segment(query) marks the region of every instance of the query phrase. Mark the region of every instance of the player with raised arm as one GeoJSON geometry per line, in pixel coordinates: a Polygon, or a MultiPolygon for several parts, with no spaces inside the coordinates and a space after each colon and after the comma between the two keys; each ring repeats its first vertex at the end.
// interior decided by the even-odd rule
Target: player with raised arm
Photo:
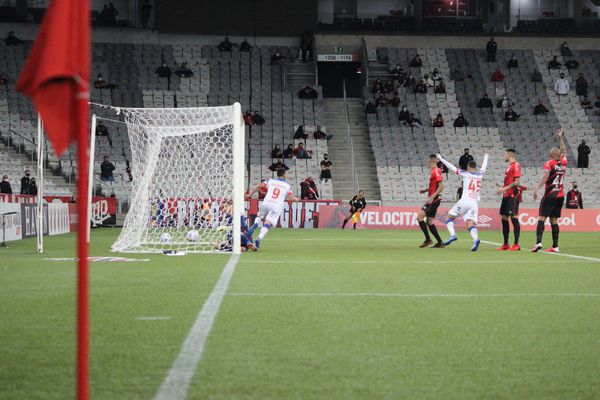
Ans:
{"type": "Polygon", "coordinates": [[[515,149],[510,148],[506,150],[504,158],[508,165],[505,174],[503,186],[498,189],[497,194],[502,194],[502,200],[499,213],[502,219],[502,226],[504,243],[496,250],[503,251],[508,250],[513,251],[517,251],[521,250],[519,243],[520,231],[520,224],[518,219],[520,198],[521,164],[517,161],[515,149]],[[509,217],[512,223],[514,234],[514,243],[511,247],[509,244],[509,236],[510,230],[509,217]]]}
{"type": "Polygon", "coordinates": [[[443,244],[447,246],[458,239],[455,232],[454,222],[458,215],[462,215],[468,229],[474,241],[471,251],[477,251],[480,243],[476,226],[478,217],[478,203],[480,199],[480,192],[483,178],[488,162],[488,154],[485,153],[483,162],[481,167],[478,171],[476,161],[469,161],[467,170],[458,169],[454,165],[447,161],[438,153],[437,158],[453,172],[463,177],[463,193],[461,198],[452,208],[448,213],[448,218],[446,224],[451,237],[443,244]]]}
{"type": "Polygon", "coordinates": [[[557,220],[561,217],[561,212],[564,201],[564,180],[568,163],[566,155],[567,152],[562,128],[558,128],[557,133],[560,148],[552,148],[550,151],[550,160],[544,164],[544,176],[534,190],[533,195],[534,200],[537,200],[537,191],[543,186],[545,186],[545,191],[540,203],[538,220],[536,234],[537,232],[536,243],[531,252],[537,252],[542,249],[542,239],[546,220],[550,218],[553,242],[552,247],[545,251],[559,253],[559,228],[557,220]]]}
{"type": "Polygon", "coordinates": [[[348,215],[344,220],[342,227],[343,230],[347,222],[351,219],[353,220],[353,229],[356,229],[356,225],[358,220],[358,216],[365,208],[367,204],[364,194],[365,194],[364,190],[359,190],[357,194],[349,201],[351,207],[348,215]]]}
{"type": "Polygon", "coordinates": [[[441,202],[441,194],[444,188],[443,178],[441,169],[437,167],[437,158],[435,154],[429,156],[428,163],[431,171],[428,188],[419,191],[422,194],[427,192],[428,196],[424,206],[418,211],[417,220],[422,231],[425,237],[425,241],[418,247],[423,248],[430,246],[433,242],[430,237],[429,232],[434,236],[437,241],[433,248],[440,248],[445,247],[434,223],[438,208],[441,202]]]}
{"type": "MultiPolygon", "coordinates": [[[[289,183],[285,179],[285,170],[278,170],[276,179],[270,179],[266,182],[267,192],[260,206],[258,215],[249,231],[250,234],[252,235],[259,225],[262,224],[259,234],[255,241],[255,246],[259,249],[261,240],[265,237],[268,231],[271,226],[276,226],[282,212],[285,201],[298,201],[298,198],[294,197],[292,189],[289,183]]],[[[249,192],[249,197],[259,191],[261,185],[259,184],[249,192]]]]}

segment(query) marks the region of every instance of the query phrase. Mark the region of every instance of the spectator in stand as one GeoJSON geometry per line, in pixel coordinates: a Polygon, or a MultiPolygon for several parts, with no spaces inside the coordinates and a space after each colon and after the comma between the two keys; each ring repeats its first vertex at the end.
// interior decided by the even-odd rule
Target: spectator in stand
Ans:
{"type": "Polygon", "coordinates": [[[401,122],[407,122],[410,117],[410,113],[407,109],[407,106],[405,105],[404,104],[398,114],[398,120],[401,122]]]}
{"type": "Polygon", "coordinates": [[[184,62],[180,64],[180,65],[175,72],[175,76],[176,75],[180,77],[192,77],[194,74],[192,70],[187,67],[187,63],[184,62]]]}
{"type": "Polygon", "coordinates": [[[512,122],[517,121],[520,116],[520,115],[515,112],[512,107],[513,106],[508,106],[508,108],[504,115],[504,120],[508,122],[512,122]]]}
{"type": "Polygon", "coordinates": [[[459,113],[453,124],[453,125],[455,128],[460,127],[467,127],[469,124],[467,120],[464,117],[462,113],[459,113]]]}
{"type": "Polygon", "coordinates": [[[333,163],[329,160],[327,152],[323,155],[323,159],[320,164],[321,171],[320,176],[320,182],[321,184],[326,183],[331,179],[332,179],[331,170],[333,163]]]}
{"type": "Polygon", "coordinates": [[[506,94],[504,94],[501,99],[498,100],[497,104],[497,108],[508,109],[509,106],[514,106],[514,103],[508,98],[506,94]]]}
{"type": "Polygon", "coordinates": [[[446,92],[446,88],[444,83],[441,79],[434,90],[434,93],[441,94],[445,94],[446,92]]]}
{"type": "Polygon", "coordinates": [[[314,89],[308,84],[306,84],[304,88],[303,88],[299,91],[298,95],[300,99],[314,99],[318,98],[318,92],[314,89]]]}
{"type": "Polygon", "coordinates": [[[225,39],[218,45],[218,49],[222,52],[231,52],[233,47],[236,45],[231,42],[229,37],[225,37],[225,39]]]}
{"type": "Polygon", "coordinates": [[[414,114],[412,113],[411,113],[408,120],[405,123],[405,125],[410,127],[412,128],[416,127],[418,128],[422,127],[422,123],[420,119],[416,118],[414,114]]]}
{"type": "Polygon", "coordinates": [[[532,73],[532,82],[539,83],[543,82],[543,77],[540,71],[536,70],[532,73]]]}
{"type": "Polygon", "coordinates": [[[318,140],[325,139],[328,141],[332,139],[334,135],[325,133],[326,132],[322,131],[321,126],[317,126],[315,131],[313,134],[314,139],[318,140]]]}
{"type": "Polygon", "coordinates": [[[418,84],[417,83],[413,91],[416,94],[427,94],[427,86],[424,81],[425,80],[420,80],[418,84]]]}
{"type": "Polygon", "coordinates": [[[30,187],[31,183],[30,172],[29,170],[24,170],[24,175],[21,179],[21,183],[20,194],[23,195],[29,195],[30,193],[30,187]]]}
{"type": "Polygon", "coordinates": [[[302,140],[306,140],[307,139],[309,135],[306,133],[305,132],[303,125],[299,125],[295,132],[294,137],[295,140],[302,139],[302,140]]]}
{"type": "Polygon", "coordinates": [[[116,89],[117,87],[116,85],[108,82],[104,80],[102,75],[98,75],[96,80],[94,83],[94,87],[97,89],[116,89]]]}
{"type": "Polygon", "coordinates": [[[593,109],[593,106],[591,102],[586,95],[583,100],[581,102],[581,106],[584,110],[587,109],[593,109]]]}
{"type": "Polygon", "coordinates": [[[578,152],[577,167],[580,168],[588,168],[589,164],[589,155],[591,152],[591,148],[587,145],[585,140],[582,140],[581,144],[579,145],[577,150],[578,152]]]}
{"type": "Polygon", "coordinates": [[[33,176],[30,181],[30,185],[29,194],[33,196],[37,196],[38,191],[36,179],[33,176]]]}
{"type": "Polygon", "coordinates": [[[432,78],[431,78],[429,74],[425,74],[423,78],[424,83],[428,86],[426,87],[434,87],[434,82],[432,78]]]}
{"type": "Polygon", "coordinates": [[[170,80],[172,73],[170,67],[163,61],[162,65],[158,67],[155,71],[155,73],[157,73],[160,78],[167,78],[167,79],[170,84],[170,80]]]}
{"type": "Polygon", "coordinates": [[[467,170],[469,162],[474,160],[473,156],[469,153],[469,148],[465,148],[464,151],[463,155],[459,158],[459,162],[458,162],[460,169],[467,170]]]}
{"type": "Polygon", "coordinates": [[[583,202],[582,195],[580,191],[578,191],[578,186],[576,182],[573,182],[571,190],[566,193],[565,200],[565,207],[568,209],[583,209],[583,202]]]}
{"type": "Polygon", "coordinates": [[[133,181],[133,177],[131,168],[129,164],[129,162],[125,162],[127,163],[125,171],[128,177],[128,182],[132,182],[133,181]]]}
{"type": "Polygon", "coordinates": [[[297,146],[293,151],[294,156],[298,159],[310,159],[312,156],[312,151],[310,150],[306,150],[304,147],[304,143],[300,142],[297,146]]]}
{"type": "Polygon", "coordinates": [[[546,115],[550,112],[549,111],[543,104],[541,100],[538,100],[538,103],[534,108],[533,114],[536,116],[539,115],[546,115]]]}
{"type": "Polygon", "coordinates": [[[142,28],[145,29],[148,25],[151,15],[152,7],[148,0],[145,0],[141,8],[141,16],[142,28]]]}
{"type": "Polygon", "coordinates": [[[479,101],[477,105],[478,108],[488,108],[493,109],[493,104],[491,100],[486,93],[479,101]]]}
{"type": "Polygon", "coordinates": [[[495,38],[490,38],[486,45],[486,51],[487,55],[486,60],[488,62],[496,62],[497,44],[494,39],[495,38]]]}
{"type": "Polygon", "coordinates": [[[308,59],[312,59],[313,41],[314,40],[312,31],[307,29],[304,33],[301,40],[300,48],[301,58],[303,63],[306,63],[308,59]]]}
{"type": "Polygon", "coordinates": [[[1,86],[5,86],[7,85],[9,81],[7,76],[4,72],[0,72],[0,84],[1,86]]]}
{"type": "Polygon", "coordinates": [[[392,80],[388,80],[384,86],[383,92],[386,93],[393,93],[395,88],[394,87],[394,83],[392,80]]]}
{"type": "Polygon", "coordinates": [[[576,60],[572,59],[569,59],[564,65],[569,71],[574,69],[578,69],[579,68],[579,64],[576,60]]]}
{"type": "Polygon", "coordinates": [[[385,98],[384,94],[380,94],[380,95],[376,102],[376,106],[379,107],[386,107],[389,105],[389,101],[385,98]]]}
{"type": "Polygon", "coordinates": [[[253,115],[252,116],[252,121],[254,125],[258,125],[258,126],[262,125],[266,122],[264,118],[260,115],[258,111],[255,110],[253,115]]]}
{"type": "Polygon", "coordinates": [[[433,71],[431,74],[431,78],[435,84],[436,81],[438,81],[442,80],[442,76],[438,69],[436,68],[435,67],[433,71]]]}
{"type": "Polygon", "coordinates": [[[564,96],[568,95],[570,89],[570,85],[569,82],[565,77],[564,73],[561,73],[559,79],[557,79],[555,83],[554,88],[555,91],[558,96],[564,96]]]}
{"type": "Polygon", "coordinates": [[[451,80],[452,79],[455,81],[464,81],[465,79],[463,73],[457,69],[455,69],[455,70],[451,76],[451,80]]]}
{"type": "Polygon", "coordinates": [[[512,56],[507,63],[507,69],[509,70],[513,68],[518,68],[518,61],[514,55],[512,55],[512,56]]]}
{"type": "Polygon", "coordinates": [[[567,42],[566,41],[561,45],[560,49],[561,55],[563,57],[572,57],[572,52],[569,47],[567,42]]]}
{"type": "Polygon", "coordinates": [[[5,42],[6,46],[15,46],[24,43],[24,41],[18,38],[15,33],[14,31],[10,31],[5,39],[5,42]]]}
{"type": "Polygon", "coordinates": [[[390,75],[392,75],[394,79],[398,80],[400,76],[405,74],[403,68],[401,68],[400,64],[396,64],[396,66],[390,70],[389,71],[390,75]]]}
{"type": "Polygon", "coordinates": [[[406,78],[403,85],[401,86],[406,87],[411,87],[415,85],[416,83],[416,81],[412,73],[409,73],[406,78]]]}
{"type": "Polygon", "coordinates": [[[2,182],[0,182],[0,193],[3,194],[12,194],[12,188],[10,184],[8,175],[3,175],[2,182]]]}
{"type": "Polygon", "coordinates": [[[252,114],[250,110],[246,110],[246,111],[243,116],[243,119],[246,125],[251,126],[253,125],[252,114]]]}
{"type": "Polygon", "coordinates": [[[558,62],[557,56],[553,56],[553,58],[548,64],[548,69],[560,69],[562,65],[559,61],[558,62]]]}
{"type": "Polygon", "coordinates": [[[115,168],[114,164],[109,161],[109,156],[104,156],[103,160],[104,160],[100,166],[101,172],[100,177],[101,181],[106,181],[111,182],[111,185],[115,180],[113,174],[113,170],[114,172],[115,168]]]}
{"type": "Polygon", "coordinates": [[[421,68],[422,66],[422,61],[419,55],[418,54],[411,60],[410,65],[410,67],[413,68],[421,68]]]}
{"type": "Polygon", "coordinates": [[[367,104],[365,108],[365,113],[368,114],[377,114],[377,108],[373,102],[374,101],[370,99],[367,103],[367,104]]]}
{"type": "Polygon", "coordinates": [[[119,14],[118,10],[116,8],[112,2],[110,2],[108,6],[107,19],[110,24],[115,25],[117,22],[117,18],[116,18],[119,14]]]}
{"type": "Polygon", "coordinates": [[[287,57],[282,55],[280,51],[280,49],[276,49],[272,55],[271,57],[270,64],[271,65],[280,65],[284,63],[287,59],[287,57]]]}
{"type": "Polygon", "coordinates": [[[240,52],[250,52],[252,51],[252,47],[247,40],[248,39],[244,39],[241,43],[239,49],[240,52]]]}
{"type": "Polygon", "coordinates": [[[300,182],[301,194],[300,196],[301,200],[314,200],[318,199],[318,192],[316,189],[316,185],[310,176],[304,180],[304,181],[300,182]]]}
{"type": "Polygon", "coordinates": [[[276,144],[273,149],[271,154],[271,158],[274,159],[278,159],[283,158],[283,154],[281,150],[281,148],[279,144],[276,144]]]}
{"type": "Polygon", "coordinates": [[[102,136],[107,138],[110,147],[112,148],[113,144],[110,133],[108,129],[103,123],[100,119],[97,124],[96,126],[95,133],[96,136],[102,136]]]}
{"type": "Polygon", "coordinates": [[[393,107],[398,107],[400,104],[401,100],[398,93],[399,92],[395,92],[393,97],[391,101],[390,100],[390,105],[393,107]]]}
{"type": "Polygon", "coordinates": [[[579,96],[587,96],[588,94],[588,83],[586,79],[584,77],[582,73],[580,73],[578,78],[576,81],[576,94],[579,96]]]}
{"type": "Polygon", "coordinates": [[[285,151],[284,149],[283,156],[283,158],[289,159],[294,158],[294,149],[292,144],[289,144],[285,151]]]}
{"type": "Polygon", "coordinates": [[[278,159],[278,160],[270,165],[269,168],[271,171],[276,172],[281,170],[285,171],[289,169],[289,167],[284,164],[281,159],[278,159]]]}
{"type": "Polygon", "coordinates": [[[444,125],[444,121],[443,117],[441,113],[438,113],[436,117],[432,120],[432,126],[435,127],[443,127],[444,125]]]}
{"type": "Polygon", "coordinates": [[[376,94],[383,91],[383,85],[380,79],[376,79],[372,87],[372,93],[376,94]]]}
{"type": "Polygon", "coordinates": [[[502,82],[504,79],[504,74],[498,69],[500,68],[496,68],[496,70],[492,73],[491,80],[493,82],[502,82]]]}

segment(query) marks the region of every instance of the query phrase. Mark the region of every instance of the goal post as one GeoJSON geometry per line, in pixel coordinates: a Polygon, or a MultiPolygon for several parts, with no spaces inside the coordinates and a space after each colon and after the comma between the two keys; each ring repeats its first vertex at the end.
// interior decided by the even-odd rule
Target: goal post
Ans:
{"type": "Polygon", "coordinates": [[[204,252],[240,252],[240,242],[241,216],[245,214],[244,205],[244,125],[239,102],[230,106],[194,108],[121,108],[127,128],[131,148],[132,190],[129,210],[119,237],[111,247],[116,252],[155,253],[174,250],[199,253],[204,252]]]}

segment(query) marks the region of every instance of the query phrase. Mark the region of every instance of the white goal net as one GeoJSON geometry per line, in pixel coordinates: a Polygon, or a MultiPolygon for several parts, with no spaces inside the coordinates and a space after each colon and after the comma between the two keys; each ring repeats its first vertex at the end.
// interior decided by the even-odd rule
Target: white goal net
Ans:
{"type": "Polygon", "coordinates": [[[243,213],[244,141],[244,127],[239,102],[232,106],[199,108],[147,109],[122,109],[127,127],[132,153],[133,188],[130,206],[121,234],[112,246],[113,251],[146,253],[172,251],[201,252],[240,251],[240,218],[243,213]]]}

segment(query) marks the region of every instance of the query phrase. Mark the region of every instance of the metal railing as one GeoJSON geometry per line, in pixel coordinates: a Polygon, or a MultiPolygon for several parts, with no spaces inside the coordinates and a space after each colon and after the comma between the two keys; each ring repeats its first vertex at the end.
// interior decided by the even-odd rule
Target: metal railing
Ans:
{"type": "Polygon", "coordinates": [[[367,45],[366,40],[363,35],[362,40],[362,48],[363,58],[362,63],[363,75],[363,79],[362,83],[363,87],[367,87],[369,84],[369,58],[367,45]]]}
{"type": "Polygon", "coordinates": [[[346,127],[346,131],[348,140],[350,168],[352,177],[353,190],[355,194],[358,190],[359,184],[358,177],[356,171],[355,158],[353,142],[351,134],[349,115],[349,109],[347,100],[346,87],[346,82],[343,78],[343,95],[345,115],[346,127]]]}
{"type": "Polygon", "coordinates": [[[31,140],[9,128],[8,131],[8,139],[7,146],[12,147],[16,150],[18,155],[24,154],[28,156],[31,162],[35,160],[36,152],[37,151],[33,150],[28,154],[23,150],[25,150],[24,146],[14,146],[14,142],[13,135],[18,137],[31,144],[35,150],[36,145],[35,141],[31,140]]]}
{"type": "Polygon", "coordinates": [[[315,82],[314,86],[317,86],[316,82],[317,82],[316,76],[316,72],[284,72],[283,77],[283,86],[286,87],[288,79],[288,77],[297,76],[315,76],[314,82],[315,82]]]}

